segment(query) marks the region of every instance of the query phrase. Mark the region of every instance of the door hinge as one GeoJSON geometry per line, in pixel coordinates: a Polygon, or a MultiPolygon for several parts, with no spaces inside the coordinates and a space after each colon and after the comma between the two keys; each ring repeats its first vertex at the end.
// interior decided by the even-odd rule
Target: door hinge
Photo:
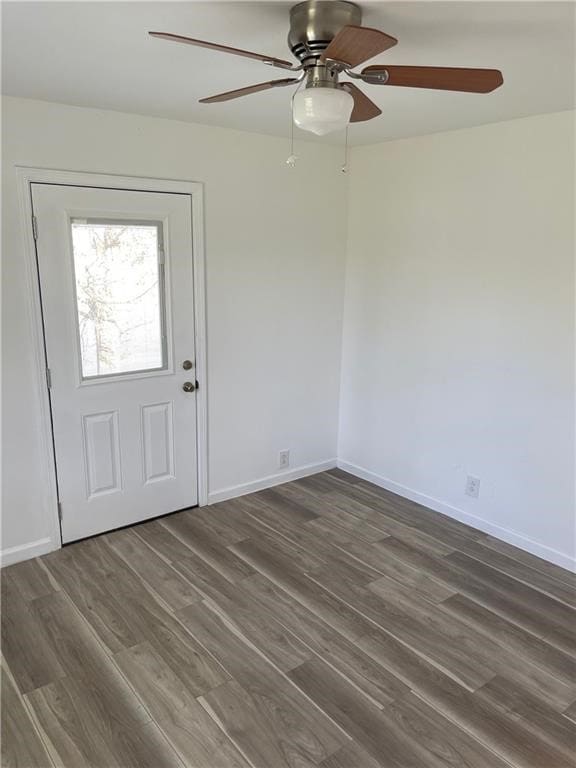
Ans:
{"type": "Polygon", "coordinates": [[[46,378],[48,390],[52,388],[52,383],[51,372],[49,368],[47,366],[46,371],[46,378]]]}
{"type": "Polygon", "coordinates": [[[62,505],[61,501],[58,501],[57,503],[58,515],[59,520],[61,523],[63,518],[62,509],[62,505]]]}
{"type": "Polygon", "coordinates": [[[32,225],[33,237],[35,241],[38,239],[38,226],[37,219],[35,215],[32,215],[32,225]]]}
{"type": "Polygon", "coordinates": [[[158,261],[161,266],[165,265],[165,252],[163,248],[160,248],[158,252],[158,261]]]}

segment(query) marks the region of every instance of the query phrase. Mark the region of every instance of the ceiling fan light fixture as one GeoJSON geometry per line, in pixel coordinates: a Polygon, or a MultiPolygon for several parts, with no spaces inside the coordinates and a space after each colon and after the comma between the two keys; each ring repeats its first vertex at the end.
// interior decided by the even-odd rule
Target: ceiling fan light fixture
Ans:
{"type": "Polygon", "coordinates": [[[362,9],[351,0],[305,0],[296,4],[290,11],[289,47],[299,64],[272,56],[168,32],[150,32],[150,36],[258,61],[297,75],[263,82],[213,95],[198,101],[205,104],[224,102],[279,87],[289,87],[305,81],[307,86],[293,97],[293,123],[302,129],[321,136],[345,128],[349,122],[363,122],[378,117],[383,111],[352,82],[338,83],[338,76],[344,72],[352,79],[376,86],[416,88],[469,93],[488,93],[503,85],[502,72],[494,69],[414,66],[378,64],[364,67],[360,73],[351,71],[397,44],[397,39],[377,29],[362,26],[362,9]]]}
{"type": "Polygon", "coordinates": [[[345,89],[330,87],[310,87],[296,93],[293,100],[293,116],[294,122],[299,128],[321,136],[335,131],[342,130],[348,125],[354,105],[354,99],[345,89]]]}

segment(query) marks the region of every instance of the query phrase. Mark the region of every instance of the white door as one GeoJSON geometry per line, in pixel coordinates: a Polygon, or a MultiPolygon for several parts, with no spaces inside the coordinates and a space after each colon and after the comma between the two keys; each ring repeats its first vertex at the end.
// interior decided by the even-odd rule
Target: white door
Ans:
{"type": "Polygon", "coordinates": [[[37,225],[37,250],[46,345],[63,542],[68,542],[197,504],[197,462],[191,196],[183,194],[157,193],[32,183],[32,205],[37,225]]]}

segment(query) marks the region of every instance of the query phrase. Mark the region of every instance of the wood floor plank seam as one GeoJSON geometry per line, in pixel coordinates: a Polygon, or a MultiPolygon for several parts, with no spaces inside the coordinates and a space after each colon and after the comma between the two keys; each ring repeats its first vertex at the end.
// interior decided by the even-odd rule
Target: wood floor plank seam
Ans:
{"type": "MultiPolygon", "coordinates": [[[[311,532],[309,530],[291,531],[287,533],[280,530],[271,523],[262,520],[248,511],[247,513],[255,522],[264,527],[255,532],[255,539],[274,536],[278,539],[285,540],[289,546],[302,548],[303,557],[310,557],[310,563],[303,567],[304,572],[313,571],[318,567],[322,567],[322,560],[326,558],[332,558],[336,560],[346,561],[352,559],[362,565],[373,577],[377,573],[373,567],[357,558],[353,558],[346,550],[338,546],[332,541],[321,540],[316,536],[314,542],[310,541],[311,532]],[[320,566],[314,566],[314,559],[319,559],[320,566]],[[318,555],[314,558],[314,549],[318,549],[318,555]]],[[[316,517],[311,520],[306,521],[302,527],[305,529],[317,522],[320,518],[316,517]]]]}
{"type": "MultiPolygon", "coordinates": [[[[275,671],[275,672],[285,680],[287,684],[299,691],[300,691],[288,674],[277,666],[274,662],[267,658],[264,653],[247,638],[241,631],[234,627],[228,622],[226,622],[233,633],[238,639],[262,658],[263,662],[270,665],[275,671]]],[[[327,715],[321,709],[307,694],[303,693],[302,694],[318,712],[328,717],[333,723],[335,727],[344,732],[342,728],[327,715]]],[[[203,601],[209,610],[213,610],[207,601],[203,601]]]]}
{"type": "MultiPolygon", "coordinates": [[[[203,696],[212,708],[220,702],[224,707],[228,704],[228,695],[221,701],[221,693],[242,692],[241,696],[247,706],[254,707],[264,717],[267,711],[278,728],[289,731],[293,731],[293,724],[287,724],[295,719],[301,728],[305,728],[299,748],[314,741],[313,751],[321,749],[323,759],[330,744],[334,750],[340,747],[348,737],[337,724],[309,697],[304,695],[291,679],[272,663],[258,654],[237,635],[232,640],[222,630],[222,619],[212,615],[210,609],[196,605],[182,610],[196,637],[200,639],[212,637],[219,647],[215,652],[221,662],[230,672],[232,680],[219,686],[203,696]],[[268,702],[269,706],[262,710],[262,702],[268,702]],[[309,721],[314,717],[313,730],[309,721]],[[302,709],[306,703],[307,711],[302,709]]],[[[237,738],[229,734],[235,742],[237,738]]]]}
{"type": "Polygon", "coordinates": [[[486,705],[478,704],[473,694],[453,682],[449,677],[439,675],[432,665],[422,659],[415,665],[411,661],[409,672],[406,668],[411,656],[417,655],[392,638],[392,648],[395,659],[392,661],[382,654],[382,642],[377,633],[374,639],[361,643],[362,647],[386,666],[390,664],[394,670],[413,690],[426,703],[473,737],[485,744],[494,741],[492,749],[504,759],[521,768],[566,768],[564,757],[558,761],[558,753],[544,745],[527,730],[520,727],[500,712],[496,716],[486,705]],[[498,732],[498,739],[493,735],[498,732]],[[405,666],[401,670],[399,664],[405,666]],[[542,758],[546,751],[546,759],[542,758]]]}
{"type": "MultiPolygon", "coordinates": [[[[351,639],[355,639],[364,633],[358,612],[344,605],[343,601],[337,599],[329,591],[318,585],[316,590],[312,591],[312,586],[316,584],[305,574],[290,573],[289,578],[293,585],[287,591],[299,602],[306,607],[307,601],[312,610],[326,609],[326,612],[332,616],[333,620],[341,625],[340,632],[349,634],[351,639]],[[344,617],[345,611],[349,616],[344,617]],[[359,625],[357,630],[355,624],[359,625]]],[[[253,545],[257,542],[243,542],[230,548],[237,553],[249,562],[252,558],[246,554],[246,543],[253,545]]],[[[266,553],[269,563],[277,576],[269,578],[276,583],[283,580],[277,573],[277,566],[278,558],[270,558],[269,553],[266,553]]],[[[280,583],[280,588],[285,589],[280,583]]],[[[258,542],[259,547],[262,543],[258,542]]]]}
{"type": "MultiPolygon", "coordinates": [[[[361,615],[365,620],[369,622],[377,629],[384,632],[392,637],[406,647],[416,653],[423,658],[429,663],[451,678],[460,685],[471,692],[475,691],[477,687],[469,685],[450,670],[443,666],[435,659],[426,654],[425,652],[406,641],[406,639],[365,613],[352,602],[347,600],[336,593],[331,592],[335,598],[339,599],[344,604],[361,615]]],[[[330,593],[330,589],[324,585],[324,584],[318,586],[322,586],[330,593]]],[[[491,671],[491,676],[496,676],[496,671],[491,671]]],[[[314,577],[310,578],[315,581],[314,577]]]]}
{"type": "MultiPolygon", "coordinates": [[[[295,602],[300,613],[304,615],[305,626],[300,628],[300,638],[303,643],[310,648],[314,655],[321,658],[330,666],[339,671],[351,680],[355,680],[355,686],[367,693],[356,680],[361,680],[364,686],[368,685],[373,693],[367,694],[372,700],[384,703],[374,695],[377,682],[375,678],[376,670],[381,676],[382,668],[375,670],[371,666],[372,660],[357,645],[353,645],[344,635],[339,633],[337,629],[310,613],[305,606],[290,598],[295,602]],[[352,669],[345,653],[346,648],[350,658],[350,652],[353,648],[353,660],[357,665],[352,669]]],[[[393,691],[388,690],[384,698],[384,702],[390,702],[397,696],[409,690],[392,676],[385,681],[388,686],[392,685],[393,691]]],[[[274,613],[275,617],[290,632],[298,633],[298,628],[294,626],[294,618],[291,622],[286,618],[288,614],[293,617],[294,609],[274,613]]],[[[244,582],[246,587],[256,578],[263,579],[267,583],[266,577],[259,575],[255,577],[251,577],[244,582]]],[[[258,596],[265,610],[271,610],[269,605],[262,601],[262,594],[258,596]]],[[[278,589],[268,581],[268,588],[278,589]]]]}
{"type": "MultiPolygon", "coordinates": [[[[299,691],[299,693],[307,699],[311,706],[318,710],[325,717],[331,722],[334,728],[338,729],[345,738],[351,741],[352,738],[339,723],[338,723],[324,710],[304,691],[298,687],[290,677],[282,673],[287,682],[299,691]]],[[[198,700],[210,715],[218,724],[221,729],[225,727],[210,705],[205,696],[200,696],[198,700]]],[[[236,742],[236,747],[246,758],[252,764],[249,757],[242,750],[240,745],[236,742]]],[[[217,692],[216,688],[210,693],[217,692]]],[[[338,751],[341,747],[333,751],[338,751]]],[[[234,738],[229,736],[227,738],[234,738]]],[[[325,759],[331,755],[328,755],[325,759]]]]}
{"type": "Polygon", "coordinates": [[[559,581],[574,590],[576,590],[576,574],[550,562],[501,540],[489,535],[483,541],[483,545],[498,552],[504,553],[511,558],[559,581]]]}
{"type": "MultiPolygon", "coordinates": [[[[492,637],[493,641],[511,653],[518,654],[523,658],[527,658],[531,665],[560,683],[568,685],[567,680],[572,679],[576,694],[576,660],[550,645],[544,640],[532,634],[513,624],[506,628],[506,636],[494,635],[492,623],[492,634],[491,627],[472,619],[457,608],[456,613],[462,620],[468,623],[471,628],[488,637],[492,637]],[[518,639],[513,642],[510,638],[510,633],[514,633],[516,638],[521,638],[522,647],[520,647],[518,639]],[[527,642],[531,642],[531,648],[526,648],[527,642]],[[544,661],[543,655],[548,656],[544,661]],[[533,654],[536,649],[538,655],[533,654]],[[561,655],[565,657],[557,660],[561,655]],[[555,657],[553,663],[551,657],[555,657]]],[[[455,601],[468,600],[464,596],[457,594],[441,603],[441,607],[451,611],[454,605],[459,605],[455,601]]],[[[470,600],[468,605],[485,619],[484,607],[470,600]]],[[[487,618],[501,620],[497,615],[493,614],[487,618]]],[[[501,619],[502,623],[507,620],[501,619]]]]}
{"type": "MultiPolygon", "coordinates": [[[[115,664],[114,654],[109,654],[112,661],[124,678],[128,686],[131,688],[134,695],[142,704],[147,710],[148,708],[145,701],[134,687],[129,679],[118,664],[115,664]]],[[[150,712],[150,719],[157,724],[165,739],[170,745],[170,733],[166,729],[161,720],[152,716],[150,712]]],[[[216,726],[221,732],[223,738],[227,739],[229,738],[226,733],[221,727],[219,723],[215,721],[216,726]]],[[[184,630],[188,632],[188,629],[185,624],[181,622],[176,612],[174,612],[174,617],[180,623],[184,630]]],[[[205,648],[206,653],[213,657],[209,650],[205,648]]],[[[184,762],[183,764],[184,768],[190,768],[184,762]]],[[[103,647],[105,652],[108,653],[108,651],[104,645],[103,647]]],[[[203,648],[202,643],[198,641],[203,648]]],[[[210,766],[206,766],[206,768],[211,768],[210,766]]],[[[196,556],[196,553],[192,553],[196,556]]]]}
{"type": "MultiPolygon", "coordinates": [[[[472,558],[477,559],[481,562],[484,562],[481,557],[478,553],[478,548],[484,546],[484,540],[480,545],[476,538],[472,538],[472,542],[468,544],[464,543],[463,548],[458,547],[455,549],[462,549],[463,552],[472,558]],[[475,550],[476,554],[472,554],[475,550]]],[[[517,575],[511,578],[513,578],[534,588],[538,590],[538,587],[534,586],[519,578],[517,575]]],[[[576,594],[576,589],[572,596],[573,600],[570,604],[573,608],[574,602],[574,598],[576,594]]],[[[527,566],[526,567],[533,571],[536,570],[527,566]]],[[[502,573],[506,573],[505,571],[501,571],[502,573]]],[[[553,594],[549,596],[554,597],[553,594]]],[[[544,594],[548,594],[545,591],[544,594]]],[[[560,584],[562,582],[557,582],[560,584]]]]}
{"type": "Polygon", "coordinates": [[[576,589],[568,587],[556,579],[542,574],[538,571],[528,566],[524,566],[508,557],[492,551],[483,544],[474,542],[465,546],[460,551],[467,556],[484,564],[504,575],[517,581],[525,586],[533,589],[549,598],[557,601],[572,609],[576,608],[576,589]]]}
{"type": "Polygon", "coordinates": [[[176,515],[162,518],[159,522],[161,526],[165,528],[184,543],[192,549],[196,556],[203,560],[232,582],[245,575],[249,575],[250,571],[243,563],[244,571],[243,573],[239,563],[235,562],[229,565],[222,564],[222,559],[229,550],[223,545],[219,547],[209,540],[203,542],[188,538],[182,533],[182,528],[191,522],[186,520],[181,513],[176,513],[176,515]],[[212,555],[212,563],[210,560],[210,555],[212,555]],[[218,569],[222,568],[222,572],[218,569]]]}
{"type": "MultiPolygon", "coordinates": [[[[461,730],[467,733],[472,738],[476,740],[477,737],[473,730],[468,728],[456,719],[452,717],[446,711],[438,710],[434,702],[429,700],[418,691],[413,691],[414,695],[428,706],[437,711],[447,720],[461,730]]],[[[482,742],[486,749],[492,753],[496,759],[500,759],[513,768],[518,768],[519,764],[494,750],[492,745],[486,742],[482,742]]]]}
{"type": "MultiPolygon", "coordinates": [[[[74,601],[63,588],[63,593],[81,620],[86,623],[88,629],[90,630],[94,637],[96,642],[101,646],[103,652],[109,657],[120,673],[122,672],[115,663],[114,658],[114,654],[110,652],[90,623],[82,613],[74,601]]],[[[167,605],[159,595],[156,599],[159,604],[164,607],[179,624],[186,633],[190,633],[185,624],[181,621],[175,611],[171,611],[168,605],[167,605]]],[[[212,657],[208,650],[204,649],[207,655],[212,657]]]]}
{"type": "Polygon", "coordinates": [[[573,612],[569,606],[556,599],[537,590],[485,563],[460,550],[444,557],[446,561],[457,564],[462,570],[470,570],[480,580],[490,584],[492,588],[508,596],[512,596],[520,602],[529,602],[536,607],[549,614],[547,619],[560,627],[567,627],[574,635],[573,612]]]}
{"type": "Polygon", "coordinates": [[[542,741],[546,742],[564,754],[567,762],[576,755],[576,732],[561,716],[558,712],[549,707],[531,694],[528,690],[502,675],[498,675],[478,691],[478,698],[489,703],[536,734],[542,741]]]}
{"type": "MultiPolygon", "coordinates": [[[[169,737],[169,733],[162,727],[162,723],[152,716],[147,703],[140,695],[115,659],[113,655],[109,650],[102,642],[100,638],[88,621],[87,622],[76,605],[63,588],[62,591],[70,603],[73,610],[77,612],[80,619],[86,623],[93,636],[96,643],[101,647],[103,654],[109,657],[111,665],[115,667],[119,675],[121,675],[125,683],[131,690],[134,697],[148,713],[151,722],[156,723],[166,742],[176,755],[179,755],[172,745],[169,737]]],[[[185,762],[181,761],[183,768],[188,768],[185,762]]],[[[182,624],[184,630],[188,631],[184,624],[182,624]]],[[[227,738],[225,732],[222,736],[227,738]]],[[[174,617],[178,620],[177,616],[174,617]]]]}
{"type": "MultiPolygon", "coordinates": [[[[390,575],[390,568],[386,568],[380,565],[364,553],[364,558],[373,560],[369,564],[383,576],[394,579],[402,584],[402,580],[398,576],[390,575]]],[[[427,575],[408,565],[404,565],[398,558],[391,558],[393,566],[400,567],[404,566],[408,570],[412,572],[415,580],[419,577],[424,577],[428,578],[427,575]]],[[[360,555],[345,549],[344,545],[334,545],[339,549],[349,554],[353,558],[359,562],[365,562],[360,555]]],[[[429,579],[430,583],[436,585],[439,589],[444,586],[438,581],[433,579],[429,579]]],[[[448,592],[443,599],[455,594],[457,594],[457,592],[453,590],[447,590],[444,588],[448,592]]],[[[438,600],[437,602],[442,602],[442,600],[438,600]]]]}
{"type": "MultiPolygon", "coordinates": [[[[231,739],[226,733],[224,725],[218,717],[216,713],[202,695],[198,700],[200,704],[209,716],[217,725],[227,738],[231,739]]],[[[250,758],[242,748],[241,746],[234,742],[233,742],[238,750],[251,768],[257,768],[256,764],[250,760],[250,758]]]]}
{"type": "MultiPolygon", "coordinates": [[[[179,721],[179,714],[188,715],[190,704],[197,701],[199,702],[202,696],[197,697],[191,696],[191,701],[177,709],[173,709],[174,701],[171,702],[172,707],[169,716],[157,715],[151,712],[152,720],[155,723],[166,740],[172,747],[179,756],[183,763],[184,768],[189,768],[186,754],[181,751],[178,747],[178,742],[173,743],[173,732],[171,728],[172,723],[179,721]]],[[[225,743],[230,741],[228,735],[214,719],[214,728],[219,731],[221,740],[225,743]]],[[[146,701],[145,697],[133,686],[132,686],[136,696],[142,701],[146,701]]],[[[212,768],[207,763],[203,768],[212,768]]],[[[127,676],[128,681],[132,685],[130,680],[127,676]]],[[[206,714],[210,717],[209,713],[206,714]]]]}
{"type": "MultiPolygon", "coordinates": [[[[19,690],[17,684],[3,655],[2,654],[0,665],[2,669],[3,676],[7,675],[8,681],[2,680],[2,705],[0,708],[2,710],[3,718],[8,714],[5,709],[6,705],[5,696],[7,692],[5,686],[11,686],[21,705],[24,710],[32,728],[32,735],[26,733],[26,742],[28,742],[36,736],[42,745],[45,753],[42,759],[46,758],[49,761],[45,768],[56,768],[56,763],[53,761],[46,735],[37,719],[33,709],[29,704],[25,696],[19,690]]],[[[2,764],[4,764],[4,748],[2,751],[2,764]]],[[[2,732],[4,732],[4,723],[2,723],[2,732]]],[[[23,745],[12,745],[17,748],[23,745]]],[[[44,768],[44,766],[38,766],[38,768],[44,768]]],[[[27,743],[26,748],[30,749],[27,743]]]]}
{"type": "Polygon", "coordinates": [[[448,585],[452,585],[457,591],[496,615],[544,641],[558,650],[573,656],[575,655],[573,643],[567,645],[560,637],[560,643],[553,633],[544,631],[547,623],[540,621],[538,613],[530,614],[520,605],[513,602],[498,589],[492,588],[472,575],[464,568],[445,557],[436,557],[411,545],[407,545],[394,537],[378,543],[380,549],[387,551],[392,548],[393,552],[400,548],[404,557],[411,563],[416,564],[432,573],[434,577],[448,585]]]}
{"type": "MultiPolygon", "coordinates": [[[[107,542],[109,546],[140,579],[151,594],[165,609],[172,613],[178,608],[195,601],[200,597],[196,594],[193,599],[189,599],[175,609],[171,603],[163,595],[162,583],[157,589],[149,580],[148,576],[143,577],[140,569],[136,563],[133,565],[120,543],[120,548],[114,538],[108,539],[107,542]]],[[[196,592],[190,582],[180,573],[175,570],[170,563],[167,563],[161,558],[132,530],[124,530],[110,536],[113,537],[119,534],[124,536],[132,534],[136,538],[138,542],[142,542],[148,551],[143,557],[147,557],[147,568],[150,568],[150,560],[154,557],[161,561],[166,570],[172,573],[172,579],[175,581],[179,580],[183,582],[182,586],[189,584],[190,589],[196,592]]]]}
{"type": "MultiPolygon", "coordinates": [[[[393,502],[374,492],[368,491],[361,486],[348,487],[348,494],[360,500],[367,508],[372,510],[371,520],[377,520],[379,516],[390,518],[408,527],[415,528],[440,541],[450,543],[456,550],[462,542],[469,540],[470,536],[455,527],[457,521],[447,518],[442,521],[444,528],[441,534],[435,529],[438,524],[436,517],[440,517],[439,513],[434,513],[430,510],[400,497],[395,497],[393,502]]],[[[472,540],[477,540],[482,538],[486,535],[476,530],[472,540]]],[[[294,482],[297,484],[305,482],[308,478],[294,482]]],[[[334,484],[334,478],[330,478],[334,484]]]]}
{"type": "MultiPolygon", "coordinates": [[[[79,622],[86,627],[86,631],[90,633],[94,642],[100,649],[102,655],[108,658],[110,666],[114,668],[117,673],[122,677],[127,687],[131,689],[136,699],[139,698],[130,681],[127,679],[122,670],[116,663],[114,656],[101,640],[90,623],[79,610],[77,606],[64,588],[60,584],[62,593],[70,606],[70,610],[76,614],[79,622]]],[[[149,720],[152,721],[152,716],[148,711],[149,720]]],[[[147,710],[146,705],[142,703],[143,709],[147,710]]]]}
{"type": "MultiPolygon", "coordinates": [[[[345,605],[353,611],[361,616],[365,620],[378,629],[382,631],[386,632],[408,648],[412,647],[380,624],[375,621],[371,617],[364,614],[352,603],[348,603],[338,595],[333,593],[323,584],[317,584],[331,594],[338,601],[345,605]]],[[[434,660],[428,658],[423,654],[419,654],[434,666],[438,667],[439,671],[444,671],[442,667],[435,663],[434,660]]],[[[332,627],[334,631],[338,631],[336,627],[332,627]]],[[[460,680],[454,678],[459,684],[460,680]]],[[[313,577],[309,578],[314,581],[313,577]]]]}
{"type": "Polygon", "coordinates": [[[497,675],[505,674],[515,679],[523,680],[531,676],[538,681],[542,691],[555,696],[555,706],[562,707],[576,692],[576,687],[569,687],[559,680],[554,684],[549,675],[526,659],[519,664],[516,654],[510,653],[493,638],[485,635],[480,644],[476,644],[476,636],[466,623],[462,621],[458,615],[446,610],[443,602],[434,604],[408,590],[401,585],[395,586],[385,578],[369,585],[367,588],[380,594],[380,586],[385,600],[391,600],[397,608],[412,603],[439,633],[443,633],[445,624],[447,629],[446,635],[447,641],[452,636],[465,647],[470,647],[471,654],[477,656],[480,663],[485,664],[486,670],[491,669],[497,675]]]}
{"type": "Polygon", "coordinates": [[[222,732],[226,734],[227,738],[234,743],[236,749],[241,753],[247,764],[252,768],[259,768],[258,763],[251,760],[249,755],[243,747],[232,737],[227,734],[224,722],[219,717],[214,709],[205,698],[203,695],[198,700],[201,705],[211,719],[215,722],[222,732]]]}
{"type": "Polygon", "coordinates": [[[422,505],[371,483],[338,470],[327,470],[326,476],[349,485],[355,486],[378,498],[386,499],[392,506],[397,505],[415,512],[420,517],[425,516],[434,521],[474,540],[480,538],[484,539],[486,534],[462,522],[436,511],[430,509],[422,505]]]}
{"type": "Polygon", "coordinates": [[[220,618],[227,628],[247,646],[253,650],[256,654],[262,658],[264,662],[270,664],[280,675],[285,675],[285,671],[276,664],[266,655],[266,651],[264,651],[256,645],[252,641],[242,629],[221,609],[214,600],[207,598],[202,601],[207,608],[220,618]]]}
{"type": "MultiPolygon", "coordinates": [[[[337,674],[341,676],[373,706],[379,709],[384,709],[384,704],[376,699],[358,685],[350,676],[345,673],[327,658],[323,658],[319,652],[310,645],[308,645],[311,654],[310,659],[317,659],[321,660],[337,674]]],[[[287,670],[283,673],[288,676],[292,670],[287,670]]],[[[306,641],[301,641],[306,645],[306,641]]]]}

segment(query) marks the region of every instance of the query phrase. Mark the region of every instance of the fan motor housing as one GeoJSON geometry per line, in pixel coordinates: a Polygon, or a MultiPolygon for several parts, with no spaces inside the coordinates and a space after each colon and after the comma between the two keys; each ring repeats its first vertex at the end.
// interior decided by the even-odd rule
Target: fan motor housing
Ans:
{"type": "Polygon", "coordinates": [[[342,0],[307,0],[292,7],[290,14],[290,31],[288,37],[288,45],[295,56],[304,64],[310,59],[315,59],[319,57],[342,27],[349,25],[361,26],[362,14],[361,9],[353,3],[342,0]]]}

